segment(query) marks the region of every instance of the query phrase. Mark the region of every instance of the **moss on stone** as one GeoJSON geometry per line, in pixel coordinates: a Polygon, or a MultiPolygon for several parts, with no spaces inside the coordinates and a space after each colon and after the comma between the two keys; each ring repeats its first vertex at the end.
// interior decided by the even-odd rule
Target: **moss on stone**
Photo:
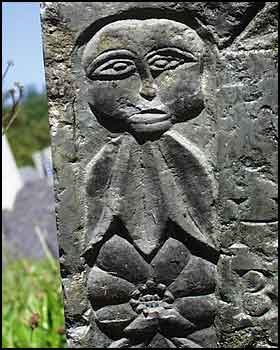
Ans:
{"type": "Polygon", "coordinates": [[[248,328],[240,330],[237,331],[231,334],[222,333],[220,339],[219,343],[219,347],[226,348],[239,348],[243,349],[250,348],[259,348],[258,344],[261,342],[262,343],[266,343],[267,341],[267,336],[266,332],[262,329],[258,327],[254,328],[248,328]]]}

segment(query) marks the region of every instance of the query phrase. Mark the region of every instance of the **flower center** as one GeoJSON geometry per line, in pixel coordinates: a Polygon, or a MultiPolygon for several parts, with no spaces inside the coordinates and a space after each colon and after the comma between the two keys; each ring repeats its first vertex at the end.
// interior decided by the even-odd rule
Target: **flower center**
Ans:
{"type": "Polygon", "coordinates": [[[146,283],[140,286],[131,294],[132,298],[130,299],[130,303],[135,312],[139,314],[143,312],[145,315],[151,312],[156,310],[158,308],[165,308],[169,307],[168,303],[169,304],[173,303],[174,298],[170,291],[168,291],[165,285],[156,283],[152,280],[148,280],[146,283]]]}
{"type": "Polygon", "coordinates": [[[141,297],[140,297],[138,301],[139,305],[143,305],[146,308],[152,308],[159,307],[161,302],[162,302],[161,298],[156,294],[152,295],[148,294],[141,297]]]}

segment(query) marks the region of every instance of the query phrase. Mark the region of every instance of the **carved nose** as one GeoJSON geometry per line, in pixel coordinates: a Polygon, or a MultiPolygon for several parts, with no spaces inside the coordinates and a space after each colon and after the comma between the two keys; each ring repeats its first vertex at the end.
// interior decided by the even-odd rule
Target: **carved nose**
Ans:
{"type": "Polygon", "coordinates": [[[157,90],[156,86],[153,82],[149,80],[145,80],[144,82],[143,80],[142,86],[140,90],[140,95],[144,98],[148,100],[151,100],[155,98],[157,94],[157,90]]]}

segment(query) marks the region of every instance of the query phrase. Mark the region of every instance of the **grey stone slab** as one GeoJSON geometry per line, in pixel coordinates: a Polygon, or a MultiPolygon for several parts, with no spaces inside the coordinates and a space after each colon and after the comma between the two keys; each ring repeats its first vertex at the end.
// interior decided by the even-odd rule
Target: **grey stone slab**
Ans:
{"type": "Polygon", "coordinates": [[[66,331],[70,347],[172,347],[275,347],[277,310],[276,284],[277,268],[277,141],[277,2],[64,2],[60,3],[42,3],[42,20],[53,156],[61,271],[64,288],[66,331]]]}
{"type": "Polygon", "coordinates": [[[40,259],[46,257],[46,255],[37,233],[38,228],[51,254],[58,259],[58,250],[57,233],[55,215],[55,204],[53,187],[48,184],[47,179],[37,179],[32,181],[28,181],[18,193],[15,202],[13,209],[2,211],[2,217],[4,252],[4,259],[7,252],[6,258],[11,260],[23,258],[34,259],[40,259]]]}
{"type": "Polygon", "coordinates": [[[27,166],[19,168],[19,171],[22,179],[24,183],[32,182],[32,181],[40,179],[40,175],[36,169],[34,167],[30,166],[27,166]]]}

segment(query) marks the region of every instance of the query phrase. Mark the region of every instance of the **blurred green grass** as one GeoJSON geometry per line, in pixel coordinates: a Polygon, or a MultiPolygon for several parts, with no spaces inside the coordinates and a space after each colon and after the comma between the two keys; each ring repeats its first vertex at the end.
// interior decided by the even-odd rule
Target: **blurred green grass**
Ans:
{"type": "Polygon", "coordinates": [[[5,267],[2,279],[3,284],[2,291],[2,348],[66,348],[66,341],[64,333],[64,313],[62,291],[59,268],[59,263],[53,258],[49,258],[38,261],[30,261],[26,259],[8,263],[5,267]]]}

